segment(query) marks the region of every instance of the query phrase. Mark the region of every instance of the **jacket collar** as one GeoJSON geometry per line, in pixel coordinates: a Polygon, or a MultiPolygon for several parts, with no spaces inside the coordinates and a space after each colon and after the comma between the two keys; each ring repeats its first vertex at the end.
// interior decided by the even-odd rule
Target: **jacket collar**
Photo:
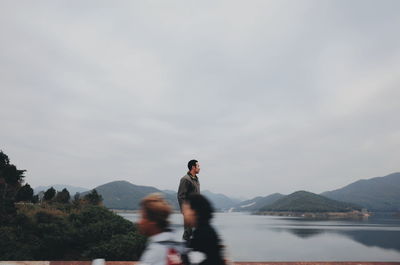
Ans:
{"type": "Polygon", "coordinates": [[[198,179],[197,175],[194,175],[194,176],[190,174],[192,173],[188,172],[187,173],[188,177],[189,176],[193,179],[197,180],[198,179]]]}

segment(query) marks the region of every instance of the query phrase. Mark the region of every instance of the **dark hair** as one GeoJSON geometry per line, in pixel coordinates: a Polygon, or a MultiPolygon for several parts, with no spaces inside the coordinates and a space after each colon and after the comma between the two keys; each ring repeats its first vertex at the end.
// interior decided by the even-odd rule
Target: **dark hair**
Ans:
{"type": "Polygon", "coordinates": [[[213,216],[214,209],[212,205],[203,195],[199,194],[190,194],[184,202],[188,204],[192,210],[194,210],[197,216],[197,223],[200,224],[208,224],[212,218],[213,216]]]}
{"type": "Polygon", "coordinates": [[[190,160],[188,163],[188,167],[189,171],[191,170],[193,166],[196,166],[196,163],[199,161],[192,159],[194,160],[190,160]]]}

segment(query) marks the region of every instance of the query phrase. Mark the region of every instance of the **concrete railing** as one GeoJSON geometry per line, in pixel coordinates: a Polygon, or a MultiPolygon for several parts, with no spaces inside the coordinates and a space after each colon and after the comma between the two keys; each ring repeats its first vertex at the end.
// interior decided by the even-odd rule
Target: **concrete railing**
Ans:
{"type": "MultiPolygon", "coordinates": [[[[400,262],[366,262],[362,261],[358,262],[315,262],[311,261],[309,262],[234,262],[235,265],[400,265],[400,262]]],[[[90,261],[0,261],[0,265],[90,265],[93,263],[90,261]]],[[[127,261],[106,261],[106,265],[134,265],[139,262],[127,261]]]]}

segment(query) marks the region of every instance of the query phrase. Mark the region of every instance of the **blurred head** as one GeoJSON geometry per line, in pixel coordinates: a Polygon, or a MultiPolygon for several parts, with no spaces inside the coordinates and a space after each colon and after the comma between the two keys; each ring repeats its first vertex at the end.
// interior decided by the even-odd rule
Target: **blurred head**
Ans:
{"type": "Polygon", "coordinates": [[[188,162],[188,166],[189,172],[195,175],[199,173],[200,171],[200,166],[197,160],[191,160],[188,162]]]}
{"type": "Polygon", "coordinates": [[[184,216],[185,223],[190,226],[197,227],[203,224],[208,224],[212,218],[214,210],[211,204],[205,197],[200,194],[190,194],[185,201],[182,207],[182,211],[184,216]]]}
{"type": "Polygon", "coordinates": [[[168,229],[169,223],[168,218],[171,212],[171,207],[161,194],[157,193],[154,193],[149,195],[142,200],[140,204],[141,207],[140,212],[139,228],[141,233],[145,235],[150,236],[160,233],[168,229]]]}

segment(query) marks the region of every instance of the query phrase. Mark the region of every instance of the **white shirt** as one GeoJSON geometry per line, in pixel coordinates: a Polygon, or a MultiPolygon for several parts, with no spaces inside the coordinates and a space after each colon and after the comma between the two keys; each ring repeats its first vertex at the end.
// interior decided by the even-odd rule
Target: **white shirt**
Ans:
{"type": "Polygon", "coordinates": [[[174,241],[174,237],[172,232],[163,232],[149,237],[149,243],[141,257],[138,265],[166,265],[167,263],[167,254],[168,250],[167,246],[160,244],[159,244],[155,242],[166,241],[174,241]]]}

